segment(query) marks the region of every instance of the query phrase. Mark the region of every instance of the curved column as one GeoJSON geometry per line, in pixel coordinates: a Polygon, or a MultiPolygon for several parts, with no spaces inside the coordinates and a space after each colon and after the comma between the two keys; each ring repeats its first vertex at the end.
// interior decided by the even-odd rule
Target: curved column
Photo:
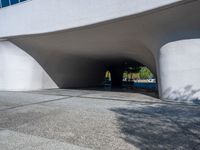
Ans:
{"type": "Polygon", "coordinates": [[[31,90],[46,89],[53,88],[57,88],[57,86],[55,83],[43,69],[32,57],[18,47],[12,43],[8,41],[0,41],[0,90],[15,91],[19,91],[24,90],[22,91],[31,90]]]}
{"type": "Polygon", "coordinates": [[[161,48],[159,56],[159,66],[160,88],[160,94],[161,98],[165,99],[169,99],[181,101],[186,101],[199,100],[200,98],[200,39],[191,39],[189,40],[184,40],[172,42],[165,45],[161,48]]]}

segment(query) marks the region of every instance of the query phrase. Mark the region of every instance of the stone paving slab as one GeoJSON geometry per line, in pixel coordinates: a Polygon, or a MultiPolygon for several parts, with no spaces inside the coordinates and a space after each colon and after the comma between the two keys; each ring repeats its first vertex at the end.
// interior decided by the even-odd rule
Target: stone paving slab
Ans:
{"type": "Polygon", "coordinates": [[[65,98],[68,96],[47,95],[35,94],[20,92],[0,92],[0,111],[9,108],[17,107],[19,106],[31,104],[35,103],[39,103],[47,101],[55,100],[65,98]]]}

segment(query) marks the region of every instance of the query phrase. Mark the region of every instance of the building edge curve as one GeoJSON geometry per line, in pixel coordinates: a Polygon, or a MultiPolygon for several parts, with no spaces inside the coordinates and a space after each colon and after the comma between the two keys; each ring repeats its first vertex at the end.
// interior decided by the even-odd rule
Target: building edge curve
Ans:
{"type": "Polygon", "coordinates": [[[46,89],[59,88],[56,84],[40,65],[37,61],[34,60],[31,56],[21,49],[12,43],[8,41],[0,41],[0,90],[3,91],[24,91],[33,90],[46,89]]]}
{"type": "Polygon", "coordinates": [[[166,44],[160,49],[159,58],[159,68],[160,90],[160,97],[163,99],[175,100],[180,101],[188,101],[188,102],[196,100],[200,100],[200,80],[199,76],[200,72],[200,39],[184,39],[186,40],[182,40],[171,42],[166,44]]]}

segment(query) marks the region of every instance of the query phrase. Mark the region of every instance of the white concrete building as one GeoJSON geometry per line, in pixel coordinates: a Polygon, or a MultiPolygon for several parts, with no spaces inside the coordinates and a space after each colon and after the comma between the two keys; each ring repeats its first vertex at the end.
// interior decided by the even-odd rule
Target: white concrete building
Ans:
{"type": "Polygon", "coordinates": [[[160,97],[164,99],[172,99],[189,100],[200,99],[200,0],[58,0],[20,0],[1,0],[0,19],[0,90],[33,90],[40,89],[94,86],[101,84],[103,78],[106,65],[111,65],[115,66],[115,74],[116,78],[120,77],[120,70],[117,66],[125,61],[132,62],[136,61],[149,67],[156,75],[158,80],[159,92],[160,97]]]}

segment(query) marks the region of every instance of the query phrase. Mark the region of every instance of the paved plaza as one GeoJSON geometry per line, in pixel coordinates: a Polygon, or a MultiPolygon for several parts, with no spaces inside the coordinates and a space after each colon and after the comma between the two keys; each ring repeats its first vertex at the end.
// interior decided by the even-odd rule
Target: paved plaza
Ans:
{"type": "Polygon", "coordinates": [[[46,90],[27,92],[0,92],[0,149],[3,150],[93,150],[127,150],[148,149],[152,150],[161,149],[196,150],[200,149],[200,105],[179,103],[170,101],[163,101],[158,99],[150,94],[144,93],[117,92],[109,91],[83,90],[70,90],[55,89],[51,90],[46,90]]]}

